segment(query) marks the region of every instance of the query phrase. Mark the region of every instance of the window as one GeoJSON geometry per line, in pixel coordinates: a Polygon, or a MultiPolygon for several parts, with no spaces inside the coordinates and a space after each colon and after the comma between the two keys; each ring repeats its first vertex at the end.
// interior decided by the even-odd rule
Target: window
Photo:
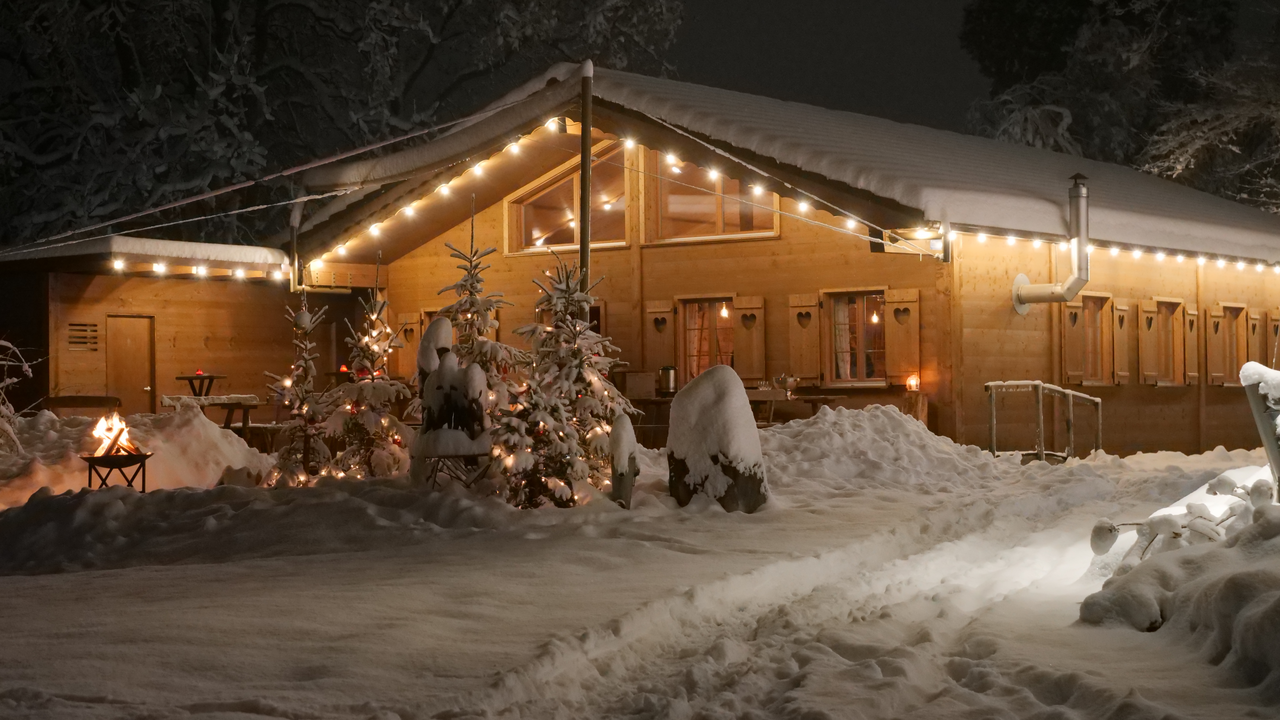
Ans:
{"type": "Polygon", "coordinates": [[[732,366],[734,349],[733,298],[704,298],[682,301],[679,314],[681,326],[680,370],[682,382],[687,382],[713,366],[721,364],[732,366]]]}
{"type": "MultiPolygon", "coordinates": [[[[578,244],[579,240],[577,214],[581,189],[581,177],[577,170],[577,161],[570,161],[532,190],[510,201],[511,251],[578,244]]],[[[625,215],[624,150],[617,148],[598,157],[592,166],[592,189],[591,230],[592,242],[625,241],[625,215]]]]}
{"type": "Polygon", "coordinates": [[[664,240],[734,236],[770,236],[776,232],[777,195],[738,180],[655,151],[650,151],[650,167],[657,167],[658,223],[659,238],[664,240]]]}
{"type": "Polygon", "coordinates": [[[886,379],[885,345],[885,292],[868,292],[864,293],[846,293],[829,295],[832,345],[832,379],[834,383],[866,381],[882,381],[886,379]]]}

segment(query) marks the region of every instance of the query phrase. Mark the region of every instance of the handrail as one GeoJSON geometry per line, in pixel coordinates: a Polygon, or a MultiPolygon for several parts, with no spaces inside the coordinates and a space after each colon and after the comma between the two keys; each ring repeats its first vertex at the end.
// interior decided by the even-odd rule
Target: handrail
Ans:
{"type": "Polygon", "coordinates": [[[1064,452],[1060,455],[1064,460],[1074,455],[1075,449],[1074,426],[1074,405],[1077,400],[1093,406],[1095,413],[1095,427],[1094,450],[1102,449],[1101,399],[1079,392],[1036,380],[1018,380],[1013,381],[993,381],[983,384],[989,399],[989,450],[994,456],[998,455],[997,436],[996,392],[1033,392],[1035,396],[1037,422],[1036,447],[1034,451],[1017,451],[1022,455],[1034,454],[1038,460],[1044,461],[1049,454],[1058,457],[1058,453],[1046,452],[1044,442],[1044,397],[1046,393],[1067,399],[1066,408],[1067,444],[1064,452]]]}

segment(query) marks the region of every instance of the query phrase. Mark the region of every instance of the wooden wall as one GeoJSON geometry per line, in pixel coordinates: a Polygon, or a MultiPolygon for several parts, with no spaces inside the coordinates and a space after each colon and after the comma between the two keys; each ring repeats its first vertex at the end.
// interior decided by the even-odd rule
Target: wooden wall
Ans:
{"type": "MultiPolygon", "coordinates": [[[[52,340],[50,359],[50,393],[58,395],[98,395],[106,393],[105,332],[107,315],[139,315],[155,317],[155,363],[157,411],[161,394],[190,394],[187,384],[174,378],[201,369],[206,373],[228,375],[214,385],[214,394],[245,393],[265,398],[267,380],[263,371],[283,373],[292,361],[291,324],[285,316],[285,304],[298,305],[299,297],[290,295],[286,287],[263,283],[69,274],[50,275],[49,333],[52,340]],[[98,323],[104,332],[99,352],[67,351],[67,324],[75,322],[98,323]]],[[[322,349],[322,373],[334,363],[335,352],[345,358],[342,334],[332,322],[315,337],[322,349]]],[[[338,319],[349,312],[350,296],[311,295],[312,306],[331,304],[329,317],[338,319]]]]}
{"type": "Polygon", "coordinates": [[[0,276],[0,286],[4,287],[9,302],[0,318],[0,338],[18,346],[25,360],[31,364],[33,378],[22,380],[7,391],[7,398],[19,412],[39,401],[46,393],[49,382],[49,363],[44,360],[49,356],[48,315],[49,289],[49,274],[42,272],[27,272],[0,276]]]}

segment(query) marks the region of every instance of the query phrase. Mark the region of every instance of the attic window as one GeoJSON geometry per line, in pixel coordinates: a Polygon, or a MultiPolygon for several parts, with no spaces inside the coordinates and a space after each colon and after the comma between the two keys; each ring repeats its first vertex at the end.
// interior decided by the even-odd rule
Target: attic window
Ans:
{"type": "Polygon", "coordinates": [[[95,323],[68,323],[68,351],[85,351],[96,352],[99,348],[99,325],[95,323]]]}
{"type": "MultiPolygon", "coordinates": [[[[581,188],[578,160],[564,164],[523,193],[510,200],[510,220],[511,252],[578,244],[578,212],[581,188]]],[[[591,242],[625,241],[624,152],[618,148],[600,155],[592,166],[591,242]]]]}
{"type": "Polygon", "coordinates": [[[777,196],[739,180],[656,151],[650,151],[648,167],[658,167],[658,188],[659,237],[664,240],[681,240],[737,236],[750,237],[773,236],[776,231],[777,196]]]}

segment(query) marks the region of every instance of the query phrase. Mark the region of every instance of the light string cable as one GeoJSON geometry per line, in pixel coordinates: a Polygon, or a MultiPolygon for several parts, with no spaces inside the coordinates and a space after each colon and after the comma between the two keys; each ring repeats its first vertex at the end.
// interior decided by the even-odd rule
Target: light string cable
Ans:
{"type": "MultiPolygon", "coordinates": [[[[833,231],[883,245],[897,245],[888,241],[859,233],[852,230],[831,225],[806,216],[781,210],[772,206],[755,202],[738,195],[730,195],[661,175],[652,171],[626,167],[624,163],[604,159],[595,161],[599,165],[610,165],[667,182],[696,190],[708,195],[736,201],[748,206],[761,209],[833,231]]],[[[937,254],[923,249],[899,235],[885,230],[837,207],[824,201],[823,204],[833,209],[835,214],[854,220],[898,238],[913,249],[918,256],[937,258],[937,254]]],[[[526,137],[523,142],[563,151],[567,154],[577,155],[576,151],[556,145],[526,137]]],[[[791,189],[795,188],[772,176],[744,164],[748,168],[780,183],[791,189]]],[[[807,193],[803,193],[808,197],[813,197],[807,193]]]]}
{"type": "MultiPolygon", "coordinates": [[[[300,197],[273,203],[264,204],[217,213],[191,218],[182,219],[129,230],[129,232],[141,232],[188,223],[241,214],[305,201],[322,199],[351,192],[351,190],[345,188],[326,193],[300,197]]],[[[40,250],[57,248],[103,238],[111,237],[118,234],[113,232],[84,238],[79,238],[49,245],[34,247],[34,243],[21,246],[7,250],[0,251],[0,257],[6,257],[40,250]]]]}
{"type": "MultiPolygon", "coordinates": [[[[36,245],[99,229],[120,223],[205,200],[280,178],[286,177],[400,142],[475,120],[480,120],[525,101],[529,98],[521,98],[498,106],[487,108],[476,113],[415,131],[275,172],[257,179],[243,181],[221,188],[114,219],[41,238],[26,245],[36,245]]],[[[166,226],[159,225],[151,227],[131,230],[132,232],[166,226]]],[[[254,209],[260,209],[277,205],[262,205],[254,209]]],[[[296,202],[304,198],[288,201],[296,202]]]]}

